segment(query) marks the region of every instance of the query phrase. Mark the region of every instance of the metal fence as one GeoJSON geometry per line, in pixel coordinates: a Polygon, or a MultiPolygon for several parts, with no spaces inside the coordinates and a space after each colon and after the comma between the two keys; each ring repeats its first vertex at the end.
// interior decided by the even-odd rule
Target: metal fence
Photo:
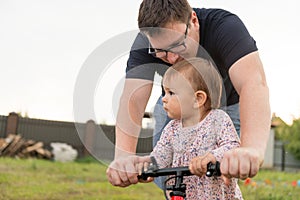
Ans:
{"type": "Polygon", "coordinates": [[[274,148],[274,168],[278,169],[282,171],[300,171],[300,161],[296,159],[295,158],[292,154],[287,151],[286,150],[282,141],[275,141],[274,148]]]}

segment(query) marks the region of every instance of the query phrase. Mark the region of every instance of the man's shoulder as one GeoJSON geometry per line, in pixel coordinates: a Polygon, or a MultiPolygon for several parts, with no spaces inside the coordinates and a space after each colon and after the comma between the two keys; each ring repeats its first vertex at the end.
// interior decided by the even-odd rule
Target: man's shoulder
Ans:
{"type": "Polygon", "coordinates": [[[196,13],[200,21],[201,20],[208,20],[221,19],[227,16],[235,15],[233,13],[227,10],[219,8],[193,8],[193,9],[196,13]]]}

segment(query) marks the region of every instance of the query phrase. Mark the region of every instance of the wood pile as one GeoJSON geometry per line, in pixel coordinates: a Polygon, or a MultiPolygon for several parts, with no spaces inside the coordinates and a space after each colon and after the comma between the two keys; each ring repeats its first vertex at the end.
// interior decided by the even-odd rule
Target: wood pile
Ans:
{"type": "Polygon", "coordinates": [[[19,135],[10,134],[5,138],[0,138],[0,157],[2,156],[6,157],[27,158],[34,158],[51,159],[53,158],[53,154],[51,152],[44,148],[44,146],[43,142],[37,142],[33,140],[28,140],[23,138],[19,135]]]}

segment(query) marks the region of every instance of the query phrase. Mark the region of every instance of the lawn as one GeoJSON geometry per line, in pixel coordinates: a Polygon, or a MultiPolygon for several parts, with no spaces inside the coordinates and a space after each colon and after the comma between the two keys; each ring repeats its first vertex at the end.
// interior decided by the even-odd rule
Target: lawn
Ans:
{"type": "MultiPolygon", "coordinates": [[[[105,173],[107,166],[91,159],[78,161],[70,163],[62,163],[49,161],[45,160],[29,159],[24,160],[8,158],[0,158],[0,199],[3,200],[30,200],[40,200],[44,199],[63,200],[67,199],[84,200],[108,199],[110,200],[163,199],[163,193],[153,183],[147,184],[139,184],[131,186],[127,188],[120,188],[111,186],[107,181],[105,173]]],[[[300,193],[300,187],[297,181],[300,180],[300,173],[287,173],[261,170],[259,174],[251,180],[239,182],[245,200],[270,199],[294,200],[299,199],[300,193]]]]}

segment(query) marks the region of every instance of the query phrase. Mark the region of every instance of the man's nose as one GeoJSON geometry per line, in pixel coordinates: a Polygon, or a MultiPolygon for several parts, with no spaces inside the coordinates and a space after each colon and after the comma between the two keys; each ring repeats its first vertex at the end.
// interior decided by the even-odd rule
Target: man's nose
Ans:
{"type": "Polygon", "coordinates": [[[168,52],[166,59],[167,59],[170,64],[175,64],[177,61],[179,57],[179,54],[177,54],[172,52],[168,52]]]}

